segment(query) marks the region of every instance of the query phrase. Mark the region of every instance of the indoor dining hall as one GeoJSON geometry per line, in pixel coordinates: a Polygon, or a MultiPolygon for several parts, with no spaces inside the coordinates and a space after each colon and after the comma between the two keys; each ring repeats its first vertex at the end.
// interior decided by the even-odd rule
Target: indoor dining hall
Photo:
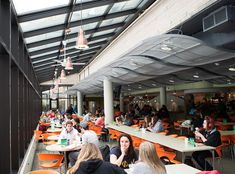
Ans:
{"type": "Polygon", "coordinates": [[[0,173],[9,174],[235,174],[235,24],[235,0],[64,0],[0,0],[0,76],[1,82],[0,91],[1,129],[0,138],[2,142],[0,150],[0,173]]]}

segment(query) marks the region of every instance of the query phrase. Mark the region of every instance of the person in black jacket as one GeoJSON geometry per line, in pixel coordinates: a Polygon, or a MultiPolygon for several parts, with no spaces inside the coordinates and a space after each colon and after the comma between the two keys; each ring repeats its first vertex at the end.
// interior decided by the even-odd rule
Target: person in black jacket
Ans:
{"type": "Polygon", "coordinates": [[[69,170],[68,170],[67,174],[127,174],[123,169],[115,165],[108,162],[104,161],[103,160],[101,153],[97,146],[91,143],[88,143],[82,147],[76,162],[74,166],[69,170]]]}
{"type": "MultiPolygon", "coordinates": [[[[221,145],[221,136],[219,132],[219,131],[216,130],[213,119],[207,116],[206,116],[203,123],[203,127],[205,130],[201,132],[195,131],[195,135],[201,139],[203,143],[202,144],[209,146],[216,147],[220,145],[221,145]]],[[[202,169],[207,170],[213,170],[212,166],[206,161],[204,160],[208,157],[212,157],[212,153],[210,151],[206,150],[207,151],[199,151],[193,152],[192,156],[193,158],[198,164],[202,169]],[[206,163],[206,169],[205,166],[205,161],[206,163]]],[[[217,154],[215,151],[215,155],[217,156],[217,154]]]]}

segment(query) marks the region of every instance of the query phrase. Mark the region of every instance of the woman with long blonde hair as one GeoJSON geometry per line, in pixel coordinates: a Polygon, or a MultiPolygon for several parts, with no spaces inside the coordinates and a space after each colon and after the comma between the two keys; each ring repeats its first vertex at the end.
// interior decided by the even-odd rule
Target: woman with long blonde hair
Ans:
{"type": "Polygon", "coordinates": [[[103,161],[102,155],[100,151],[96,145],[92,143],[88,143],[82,147],[76,162],[74,166],[66,173],[69,174],[91,174],[89,173],[96,174],[103,174],[105,170],[105,173],[114,174],[126,174],[126,173],[123,169],[116,166],[108,162],[103,161]]]}
{"type": "Polygon", "coordinates": [[[139,149],[139,161],[138,163],[134,165],[133,172],[133,173],[144,174],[166,174],[166,170],[164,165],[159,158],[155,149],[155,145],[149,142],[144,142],[140,144],[139,149]]]}

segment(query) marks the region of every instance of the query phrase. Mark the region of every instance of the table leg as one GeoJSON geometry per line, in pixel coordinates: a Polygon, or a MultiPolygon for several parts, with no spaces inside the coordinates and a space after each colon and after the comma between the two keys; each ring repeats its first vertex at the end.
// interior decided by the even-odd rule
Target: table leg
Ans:
{"type": "Polygon", "coordinates": [[[212,158],[213,162],[212,160],[213,167],[213,171],[215,168],[215,150],[211,150],[212,156],[212,158]]]}
{"type": "Polygon", "coordinates": [[[182,163],[186,162],[185,161],[185,154],[186,153],[182,152],[182,163]]]}
{"type": "Polygon", "coordinates": [[[68,166],[67,163],[67,153],[68,152],[64,151],[64,173],[68,172],[67,171],[68,166]]]}

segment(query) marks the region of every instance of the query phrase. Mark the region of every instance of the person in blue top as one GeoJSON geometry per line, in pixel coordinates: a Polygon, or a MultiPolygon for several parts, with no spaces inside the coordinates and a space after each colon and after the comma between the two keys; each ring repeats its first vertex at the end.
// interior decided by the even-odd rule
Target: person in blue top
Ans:
{"type": "Polygon", "coordinates": [[[137,154],[135,153],[132,140],[130,136],[127,134],[121,134],[119,138],[119,144],[118,146],[111,149],[110,154],[110,161],[111,163],[119,166],[124,169],[129,168],[129,164],[133,163],[138,160],[137,154]]]}

